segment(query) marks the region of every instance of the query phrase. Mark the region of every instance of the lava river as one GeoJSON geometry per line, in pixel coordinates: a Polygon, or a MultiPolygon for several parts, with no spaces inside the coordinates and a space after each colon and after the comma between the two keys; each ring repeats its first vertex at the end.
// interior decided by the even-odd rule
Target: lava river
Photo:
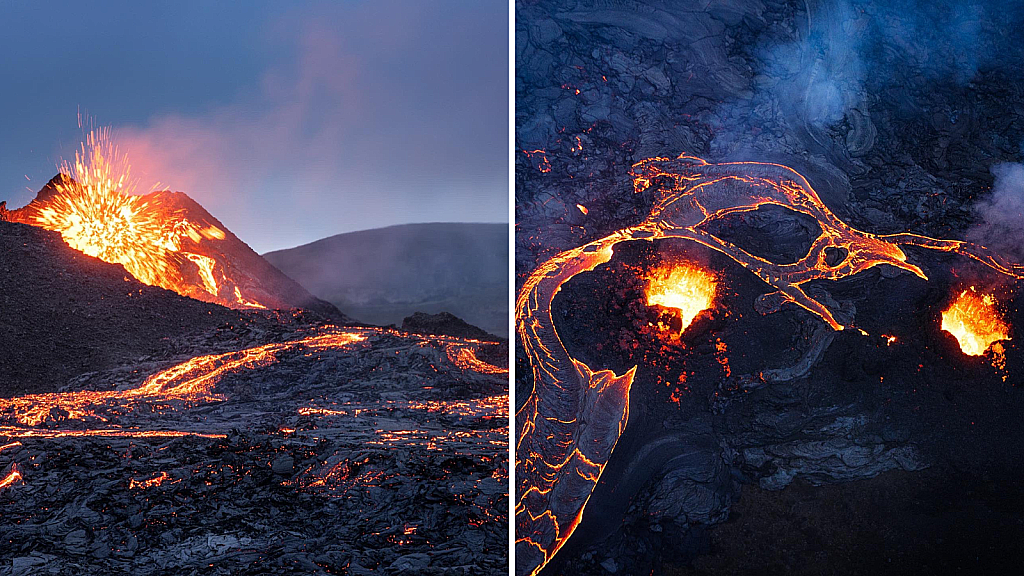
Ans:
{"type": "MultiPolygon", "coordinates": [[[[488,548],[480,561],[496,568],[507,561],[508,433],[507,369],[484,362],[477,353],[495,344],[440,336],[424,336],[376,328],[305,326],[256,346],[196,356],[146,373],[146,364],[83,376],[75,384],[80,390],[0,399],[0,511],[17,530],[2,533],[13,555],[19,546],[63,551],[67,541],[80,541],[75,518],[84,514],[96,521],[83,538],[97,568],[136,573],[168,566],[192,566],[179,548],[186,542],[204,563],[225,537],[235,552],[217,560],[235,568],[266,562],[287,532],[304,534],[301,565],[314,555],[308,543],[334,533],[337,542],[360,538],[363,550],[381,550],[364,557],[326,555],[318,565],[340,570],[354,562],[373,570],[399,552],[488,548]],[[241,512],[264,523],[233,526],[226,537],[222,518],[241,512]],[[37,538],[39,528],[62,521],[56,538],[37,538]],[[172,532],[207,535],[201,540],[167,539],[172,532]]],[[[60,555],[61,562],[76,562],[72,553],[60,555]]]]}
{"type": "MultiPolygon", "coordinates": [[[[675,158],[649,158],[632,166],[633,192],[653,196],[650,212],[642,222],[551,257],[529,274],[518,294],[515,309],[517,333],[530,366],[529,391],[516,413],[516,573],[534,575],[552,559],[574,532],[629,419],[630,390],[639,365],[619,373],[592,367],[567,352],[552,315],[552,302],[568,281],[612,260],[616,245],[629,241],[687,240],[725,256],[763,281],[766,289],[754,306],[764,315],[786,306],[796,306],[819,318],[827,329],[820,332],[813,347],[819,353],[831,340],[828,333],[849,329],[862,330],[851,313],[805,289],[811,281],[838,281],[882,265],[928,280],[925,270],[909,260],[906,247],[952,253],[979,262],[993,277],[1012,280],[1024,278],[1024,267],[1008,262],[991,250],[962,241],[931,238],[914,234],[875,235],[850,227],[828,208],[803,176],[783,165],[753,162],[712,164],[686,155],[675,158]],[[705,225],[729,215],[755,211],[764,206],[779,206],[813,218],[822,230],[803,257],[792,263],[777,263],[750,253],[708,231],[705,225]]],[[[648,285],[647,303],[678,311],[683,331],[700,312],[714,305],[714,273],[690,266],[655,272],[648,285]]],[[[978,296],[975,303],[957,304],[933,328],[952,330],[963,346],[965,332],[984,332],[963,349],[966,354],[978,354],[993,342],[1009,337],[1003,325],[978,326],[976,310],[988,310],[992,303],[978,296]],[[955,312],[966,307],[976,311],[964,314],[955,312]]],[[[759,377],[770,382],[770,370],[759,377]]]]}

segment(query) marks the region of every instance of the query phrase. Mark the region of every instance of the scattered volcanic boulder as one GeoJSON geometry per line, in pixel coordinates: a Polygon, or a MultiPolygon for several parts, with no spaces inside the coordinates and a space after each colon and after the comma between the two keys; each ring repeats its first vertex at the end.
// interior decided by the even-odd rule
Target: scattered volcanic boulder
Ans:
{"type": "MultiPolygon", "coordinates": [[[[175,247],[166,257],[170,263],[148,280],[136,274],[138,278],[150,284],[156,284],[193,298],[234,308],[306,309],[343,323],[350,320],[331,304],[313,296],[300,285],[267,262],[200,205],[184,193],[163,190],[140,196],[137,205],[158,211],[164,234],[155,244],[171,244],[175,247]]],[[[60,230],[59,226],[40,221],[45,212],[66,209],[58,200],[60,196],[77,194],[81,188],[72,178],[61,173],[49,181],[28,205],[4,214],[8,220],[60,230]]],[[[95,192],[80,195],[89,199],[95,192]]],[[[112,229],[109,234],[120,232],[112,229]]]]}
{"type": "Polygon", "coordinates": [[[109,264],[70,248],[58,233],[18,223],[0,222],[0,362],[0,396],[55,390],[73,376],[89,371],[106,369],[167,350],[174,339],[200,333],[224,324],[242,324],[246,322],[244,313],[182,296],[162,288],[146,285],[131,277],[121,265],[109,264]]]}
{"type": "Polygon", "coordinates": [[[399,324],[403,318],[417,311],[432,313],[447,311],[491,333],[506,337],[508,329],[508,224],[445,223],[403,225],[336,235],[294,248],[266,253],[264,258],[320,298],[327,300],[358,320],[380,325],[399,324]]]}
{"type": "Polygon", "coordinates": [[[405,331],[424,334],[443,335],[481,340],[497,340],[497,338],[483,330],[464,321],[451,313],[443,312],[436,314],[429,314],[417,312],[403,320],[402,327],[405,331]]]}

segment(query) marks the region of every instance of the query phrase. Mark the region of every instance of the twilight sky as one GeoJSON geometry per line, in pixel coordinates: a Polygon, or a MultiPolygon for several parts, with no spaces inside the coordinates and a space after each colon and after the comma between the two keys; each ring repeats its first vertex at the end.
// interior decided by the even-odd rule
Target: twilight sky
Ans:
{"type": "Polygon", "coordinates": [[[81,138],[77,113],[113,127],[116,142],[127,151],[143,193],[156,183],[188,193],[258,252],[289,247],[343,232],[411,222],[453,221],[508,222],[508,3],[502,0],[352,0],[332,2],[139,2],[132,0],[35,2],[0,0],[0,197],[11,209],[25,205],[55,172],[61,158],[72,158],[81,138]]]}

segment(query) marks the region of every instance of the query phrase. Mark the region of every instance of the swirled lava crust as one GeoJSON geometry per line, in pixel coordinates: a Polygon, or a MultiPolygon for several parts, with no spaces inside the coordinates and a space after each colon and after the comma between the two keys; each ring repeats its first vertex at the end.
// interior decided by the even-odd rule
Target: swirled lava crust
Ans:
{"type": "MultiPolygon", "coordinates": [[[[562,547],[574,532],[629,419],[630,390],[640,366],[618,373],[590,365],[568,352],[552,315],[552,302],[568,281],[611,261],[617,244],[633,241],[686,240],[723,255],[759,279],[767,289],[754,306],[764,315],[793,304],[821,320],[828,331],[864,330],[856,325],[853,314],[812,288],[811,282],[843,280],[884,265],[928,281],[924,268],[910,261],[904,248],[926,249],[963,256],[981,264],[991,275],[1012,281],[1024,278],[1024,269],[985,247],[958,240],[939,239],[909,233],[880,235],[863,232],[848,225],[828,208],[803,176],[784,165],[754,162],[711,164],[699,158],[684,155],[677,158],[650,158],[632,166],[634,192],[654,193],[654,202],[643,221],[576,248],[559,253],[537,267],[525,280],[516,300],[516,329],[530,368],[529,393],[517,412],[516,479],[516,574],[537,574],[562,547]],[[794,262],[780,263],[752,253],[708,231],[706,225],[732,215],[754,211],[767,206],[779,206],[814,219],[821,230],[804,255],[794,262]]],[[[684,330],[713,297],[699,280],[704,271],[658,272],[648,292],[648,303],[678,309],[684,330]]],[[[757,377],[767,382],[793,376],[765,370],[757,377]]],[[[811,348],[819,353],[832,339],[822,335],[811,348]]]]}

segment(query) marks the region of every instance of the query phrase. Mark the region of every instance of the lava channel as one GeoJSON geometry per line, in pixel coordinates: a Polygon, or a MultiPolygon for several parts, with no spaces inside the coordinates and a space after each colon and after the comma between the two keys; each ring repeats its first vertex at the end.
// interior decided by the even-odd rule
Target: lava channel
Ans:
{"type": "Polygon", "coordinates": [[[515,301],[516,330],[530,367],[530,390],[516,415],[516,573],[533,575],[540,571],[567,541],[580,521],[588,501],[628,421],[630,390],[637,366],[618,376],[609,370],[595,370],[566,351],[550,313],[553,300],[566,282],[611,260],[615,244],[627,241],[685,239],[721,252],[762,280],[772,291],[763,297],[767,313],[789,303],[807,310],[836,331],[854,327],[852,319],[806,293],[802,286],[814,280],[840,280],[883,264],[929,279],[921,268],[909,262],[901,247],[910,246],[959,254],[981,262],[997,272],[1017,279],[1024,278],[1024,266],[1011,263],[987,248],[958,240],[937,239],[909,233],[885,235],[870,234],[851,227],[833,214],[802,175],[783,165],[754,162],[710,164],[699,158],[684,155],[677,158],[649,158],[631,168],[635,193],[654,191],[655,200],[645,220],[637,226],[621,229],[583,246],[564,251],[539,265],[526,279],[515,301]],[[758,257],[701,228],[702,224],[731,214],[752,211],[767,205],[781,206],[814,218],[822,231],[803,258],[794,263],[780,264],[758,257]],[[826,254],[838,252],[845,255],[839,262],[830,262],[826,254]]]}

